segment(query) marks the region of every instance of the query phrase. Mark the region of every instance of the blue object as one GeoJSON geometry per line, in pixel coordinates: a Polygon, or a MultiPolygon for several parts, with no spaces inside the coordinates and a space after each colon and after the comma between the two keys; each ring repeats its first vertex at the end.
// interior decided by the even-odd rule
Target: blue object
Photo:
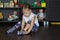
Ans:
{"type": "Polygon", "coordinates": [[[11,33],[15,30],[17,29],[16,26],[18,26],[18,28],[20,27],[22,23],[21,22],[20,20],[18,23],[14,25],[14,26],[7,31],[7,33],[11,33]]]}
{"type": "MultiPolygon", "coordinates": [[[[32,31],[35,32],[37,32],[39,27],[35,24],[34,25],[32,31]]],[[[28,21],[28,24],[31,24],[31,21],[28,21]]]]}
{"type": "Polygon", "coordinates": [[[20,31],[19,32],[18,30],[17,35],[22,36],[24,32],[23,30],[20,31]]]}

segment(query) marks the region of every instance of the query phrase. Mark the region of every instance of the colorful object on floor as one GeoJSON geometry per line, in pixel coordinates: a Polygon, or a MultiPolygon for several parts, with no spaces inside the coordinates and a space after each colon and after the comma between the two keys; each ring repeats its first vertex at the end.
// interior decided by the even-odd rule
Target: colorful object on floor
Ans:
{"type": "Polygon", "coordinates": [[[0,14],[0,20],[3,19],[3,15],[1,11],[0,14]]]}
{"type": "Polygon", "coordinates": [[[3,7],[3,3],[0,1],[0,7],[2,8],[3,7]]]}

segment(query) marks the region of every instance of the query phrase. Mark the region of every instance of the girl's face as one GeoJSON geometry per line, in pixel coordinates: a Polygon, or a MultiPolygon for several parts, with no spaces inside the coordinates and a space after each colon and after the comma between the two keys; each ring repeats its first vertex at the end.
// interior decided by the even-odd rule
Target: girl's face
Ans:
{"type": "Polygon", "coordinates": [[[22,10],[23,11],[23,15],[27,17],[29,17],[31,13],[31,10],[27,8],[22,10]]]}

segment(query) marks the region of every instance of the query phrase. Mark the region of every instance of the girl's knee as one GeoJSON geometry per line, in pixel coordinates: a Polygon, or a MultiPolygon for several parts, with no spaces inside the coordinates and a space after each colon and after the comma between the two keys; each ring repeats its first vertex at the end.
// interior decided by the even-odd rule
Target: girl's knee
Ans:
{"type": "Polygon", "coordinates": [[[28,26],[30,26],[30,24],[25,24],[28,26]]]}

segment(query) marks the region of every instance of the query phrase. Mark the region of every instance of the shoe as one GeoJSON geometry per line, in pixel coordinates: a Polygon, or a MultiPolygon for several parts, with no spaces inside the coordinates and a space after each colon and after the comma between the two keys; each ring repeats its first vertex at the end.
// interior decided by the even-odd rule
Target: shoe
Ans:
{"type": "Polygon", "coordinates": [[[32,32],[37,32],[38,30],[37,29],[33,29],[32,32]]]}
{"type": "Polygon", "coordinates": [[[19,35],[20,31],[17,31],[17,35],[19,35]]]}
{"type": "Polygon", "coordinates": [[[18,30],[17,35],[18,35],[22,36],[24,32],[23,30],[19,31],[18,30]]]}
{"type": "Polygon", "coordinates": [[[8,31],[5,33],[9,34],[13,33],[8,31]]]}
{"type": "Polygon", "coordinates": [[[5,32],[7,33],[4,33],[8,36],[12,36],[12,33],[5,32]]]}

